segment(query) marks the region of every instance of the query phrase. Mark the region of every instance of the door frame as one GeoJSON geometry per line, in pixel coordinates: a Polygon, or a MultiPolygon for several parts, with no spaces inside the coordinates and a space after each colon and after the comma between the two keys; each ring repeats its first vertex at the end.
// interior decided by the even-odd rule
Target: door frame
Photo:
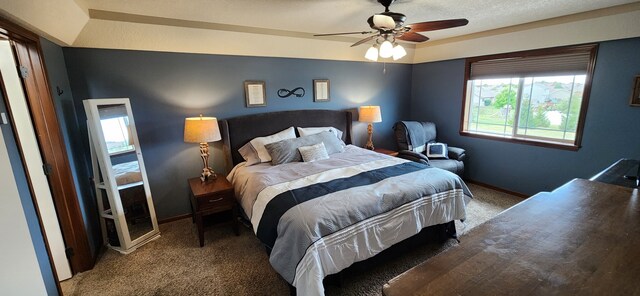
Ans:
{"type": "MultiPolygon", "coordinates": [[[[68,256],[72,274],[92,269],[96,259],[91,253],[88,238],[73,179],[66,149],[55,110],[55,106],[50,91],[46,69],[44,62],[39,36],[6,19],[0,17],[0,34],[5,35],[11,42],[17,64],[27,68],[28,72],[27,77],[22,79],[23,86],[43,160],[49,166],[48,179],[66,248],[72,248],[71,256],[68,256]]],[[[47,249],[50,261],[53,266],[50,249],[47,242],[47,249]]],[[[39,219],[41,220],[36,201],[33,199],[39,219]]],[[[33,197],[33,189],[29,179],[29,186],[33,197]]],[[[46,234],[40,221],[40,225],[46,240],[46,234]]],[[[19,147],[22,158],[26,157],[20,147],[19,147]]]]}

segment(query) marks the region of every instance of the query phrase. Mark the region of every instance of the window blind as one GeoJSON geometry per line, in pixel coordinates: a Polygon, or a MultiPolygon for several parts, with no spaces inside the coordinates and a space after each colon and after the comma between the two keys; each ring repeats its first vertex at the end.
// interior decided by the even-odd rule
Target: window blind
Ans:
{"type": "Polygon", "coordinates": [[[128,117],[126,106],[123,104],[120,105],[107,105],[99,106],[98,111],[101,120],[117,118],[124,117],[128,117]]]}
{"type": "Polygon", "coordinates": [[[498,59],[483,60],[471,63],[470,74],[469,80],[498,78],[517,77],[575,75],[586,74],[590,62],[591,50],[586,50],[583,52],[579,52],[540,56],[528,56],[498,59]]]}

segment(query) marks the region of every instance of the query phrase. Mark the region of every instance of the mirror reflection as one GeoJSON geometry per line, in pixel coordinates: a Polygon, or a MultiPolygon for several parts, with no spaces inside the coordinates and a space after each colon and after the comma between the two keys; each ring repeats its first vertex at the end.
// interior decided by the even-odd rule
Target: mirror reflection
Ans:
{"type": "Polygon", "coordinates": [[[102,105],[98,107],[99,116],[104,138],[107,145],[107,149],[111,160],[112,167],[124,213],[125,219],[129,230],[130,240],[134,240],[154,230],[153,226],[147,200],[147,196],[144,188],[142,175],[132,139],[130,126],[125,104],[119,104],[117,105],[102,105]]]}
{"type": "Polygon", "coordinates": [[[130,237],[132,241],[154,230],[153,227],[144,189],[142,185],[119,189],[119,192],[130,237]]]}
{"type": "Polygon", "coordinates": [[[108,153],[111,155],[135,151],[135,148],[131,139],[131,132],[126,107],[123,103],[118,105],[104,105],[98,107],[100,117],[100,121],[105,141],[107,145],[108,153]]]}

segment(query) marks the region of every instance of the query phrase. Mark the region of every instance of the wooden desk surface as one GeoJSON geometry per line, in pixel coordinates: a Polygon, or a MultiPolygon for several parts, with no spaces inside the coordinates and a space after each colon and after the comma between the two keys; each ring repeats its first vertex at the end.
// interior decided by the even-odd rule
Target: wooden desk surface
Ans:
{"type": "Polygon", "coordinates": [[[460,244],[398,276],[384,286],[383,291],[386,296],[406,295],[640,295],[640,200],[638,189],[634,189],[581,179],[575,179],[550,193],[540,193],[506,211],[462,237],[460,244]]]}

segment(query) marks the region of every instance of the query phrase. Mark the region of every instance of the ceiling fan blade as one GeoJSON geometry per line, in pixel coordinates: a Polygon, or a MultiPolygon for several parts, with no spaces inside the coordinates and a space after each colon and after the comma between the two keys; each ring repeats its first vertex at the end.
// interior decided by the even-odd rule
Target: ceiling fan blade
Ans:
{"type": "Polygon", "coordinates": [[[373,16],[373,22],[376,28],[383,29],[393,29],[397,26],[393,18],[389,16],[380,14],[377,14],[373,16]]]}
{"type": "Polygon", "coordinates": [[[410,28],[412,32],[421,32],[438,30],[456,27],[463,26],[467,25],[469,21],[466,19],[451,19],[447,20],[432,21],[417,23],[407,25],[405,26],[410,28]]]}
{"type": "Polygon", "coordinates": [[[351,47],[354,47],[365,43],[375,39],[380,36],[376,34],[363,39],[351,45],[351,47]]]}
{"type": "Polygon", "coordinates": [[[369,34],[377,32],[375,31],[362,31],[358,32],[351,32],[335,33],[319,34],[315,34],[312,36],[329,36],[344,35],[361,34],[369,34]]]}
{"type": "Polygon", "coordinates": [[[404,40],[405,41],[420,42],[424,42],[428,40],[429,40],[429,38],[418,33],[412,32],[411,31],[405,33],[400,36],[396,37],[396,39],[404,40]]]}

